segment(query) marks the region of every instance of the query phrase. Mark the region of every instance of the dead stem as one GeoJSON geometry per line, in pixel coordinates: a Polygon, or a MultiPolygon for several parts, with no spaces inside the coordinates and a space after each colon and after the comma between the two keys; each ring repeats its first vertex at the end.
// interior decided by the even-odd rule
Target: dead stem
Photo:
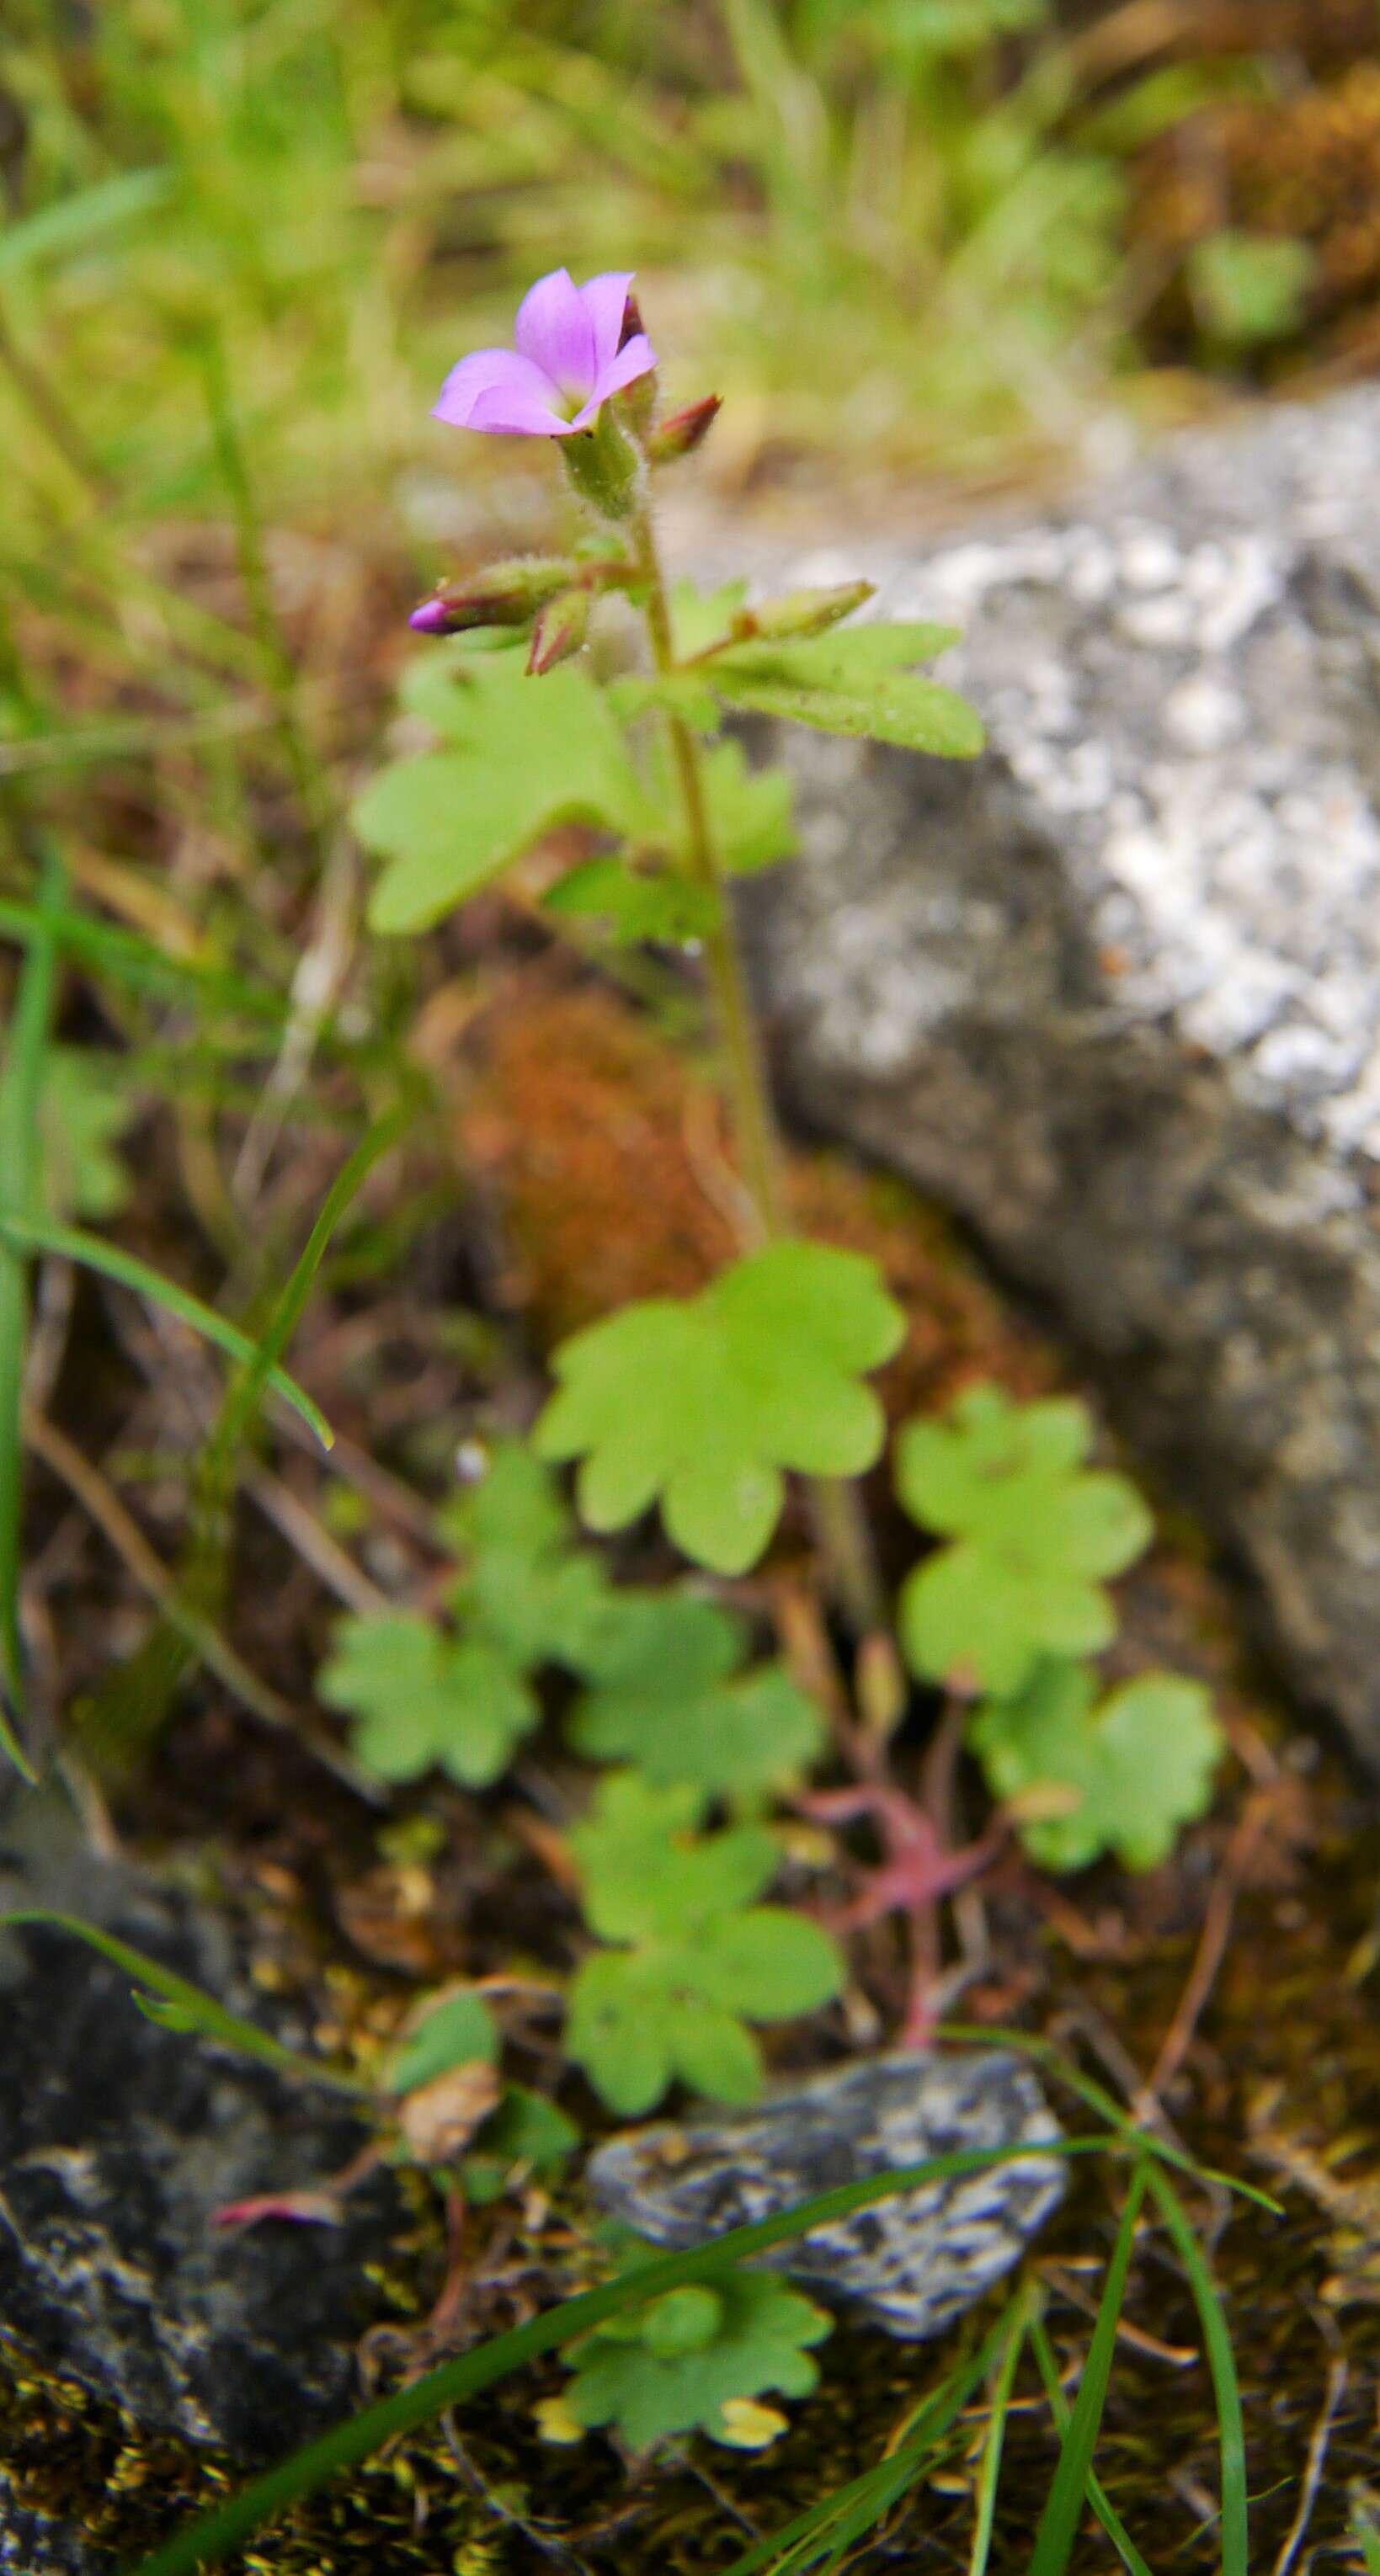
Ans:
{"type": "Polygon", "coordinates": [[[1208,1899],[1199,1944],[1190,1973],[1149,2077],[1132,2101],[1132,2114],[1139,2121],[1151,2116],[1180,2067],[1191,2043],[1225,1956],[1240,1887],[1278,1796],[1272,1787],[1252,1792],[1234,1829],[1208,1899]]]}
{"type": "Polygon", "coordinates": [[[304,1724],[294,1706],[256,1676],[208,1619],[182,1599],[173,1576],[156,1553],[106,1478],[54,1424],[38,1412],[26,1410],[22,1426],[25,1443],[78,1499],[121,1560],[137,1585],[154,1601],[166,1621],[239,1702],[264,1723],[293,1735],[311,1754],[372,1804],[385,1803],[381,1790],[333,1744],[304,1724]]]}

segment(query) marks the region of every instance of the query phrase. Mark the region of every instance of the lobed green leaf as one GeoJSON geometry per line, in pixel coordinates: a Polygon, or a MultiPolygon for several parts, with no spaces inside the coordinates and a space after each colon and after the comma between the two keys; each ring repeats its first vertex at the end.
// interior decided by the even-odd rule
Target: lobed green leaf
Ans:
{"type": "Polygon", "coordinates": [[[584,2428],[614,2425],[634,2453],[646,2452],[662,2440],[699,2430],[722,2442],[735,2442],[734,2426],[724,2407],[771,2392],[798,2397],[811,2392],[819,2374],[809,2350],[831,2332],[831,2319],[802,2293],[767,2275],[728,2265],[715,2281],[672,2290],[589,2334],[571,2349],[575,2370],[564,2394],[567,2411],[584,2428]]]}
{"type": "Polygon", "coordinates": [[[611,926],[620,944],[651,943],[679,946],[702,940],[715,926],[719,904],[709,890],[668,869],[645,870],[622,857],[609,855],[592,859],[573,868],[543,897],[543,909],[559,917],[595,918],[611,926]]]}
{"type": "Polygon", "coordinates": [[[744,1623],[717,1605],[688,1594],[647,1595],[641,1612],[625,1625],[621,1652],[614,1655],[600,1680],[574,1707],[567,1728],[575,1749],[594,1759],[633,1762],[653,1784],[688,1783],[710,1795],[768,1788],[806,1769],[823,1742],[821,1713],[778,1660],[742,1671],[748,1636],[744,1623]]]}
{"type": "Polygon", "coordinates": [[[692,1831],[703,1800],[690,1786],[657,1788],[631,1770],[603,1780],[588,1816],[569,1838],[581,1870],[587,1919],[603,1940],[624,1945],[586,1958],[572,1985],[566,2047],[611,2107],[627,2117],[652,2107],[675,2076],[714,2098],[738,2102],[753,2100],[762,2088],[762,2059],[746,2022],[785,2019],[817,2008],[839,1991],[843,1964],[828,1934],[800,1913],[754,1902],[775,1873],[780,1857],[772,1835],[745,1825],[702,1837],[692,1831]]]}
{"type": "Polygon", "coordinates": [[[354,1719],[353,1750],[360,1764],[384,1781],[415,1779],[436,1765],[465,1787],[486,1786],[505,1771],[517,1742],[536,1725],[540,1712],[533,1692],[502,1648],[485,1637],[452,1638],[420,1614],[401,1612],[347,1617],[337,1625],[335,1650],[316,1678],[319,1696],[354,1719]]]}
{"type": "Polygon", "coordinates": [[[976,711],[952,690],[914,674],[908,666],[942,651],[958,639],[952,629],[928,625],[876,623],[795,641],[741,643],[717,653],[706,667],[716,689],[732,706],[848,736],[869,738],[950,758],[972,758],[983,748],[986,733],[976,711]]]}
{"type": "Polygon", "coordinates": [[[660,1499],[668,1533],[687,1556],[721,1573],[741,1573],[761,1555],[780,1516],[785,1468],[823,1477],[859,1474],[876,1459],[885,1432],[881,1406],[859,1376],[891,1355],[905,1327],[871,1260],[826,1245],[779,1242],[731,1267],[695,1299],[641,1301],[575,1335],[557,1349],[554,1364],[560,1382],[533,1435],[540,1454],[556,1459],[582,1458],[577,1494],[583,1518],[599,1531],[623,1527],[660,1499]]]}
{"type": "Polygon", "coordinates": [[[996,1798],[1029,1799],[1032,1792],[1051,1788],[1070,1792],[1070,1810],[1023,1823],[1021,1840],[1039,1866],[1075,1871],[1110,1850],[1128,1869],[1151,1869],[1166,1858],[1182,1825],[1206,1811],[1225,1741],[1205,1686],[1161,1671],[1147,1673],[1115,1687],[1098,1705],[1095,1678],[1082,1664],[1049,1660],[1039,1665],[1019,1697],[987,1702],[970,1721],[969,1738],[996,1798]]]}
{"type": "Polygon", "coordinates": [[[433,681],[426,698],[429,716],[447,735],[449,748],[394,763],[366,788],[353,807],[353,824],[364,846],[390,861],[370,901],[370,924],[383,933],[425,929],[486,884],[556,825],[577,822],[634,834],[648,822],[644,792],[604,695],[583,668],[565,664],[535,684],[525,675],[518,655],[499,653],[461,656],[448,664],[449,696],[433,681]]]}
{"type": "Polygon", "coordinates": [[[1092,1422],[1083,1405],[1057,1398],[1018,1406],[999,1387],[984,1385],[965,1390],[943,1421],[913,1423],[902,1433],[897,1452],[898,1495],[914,1518],[951,1541],[920,1564],[904,1586],[900,1608],[901,1639],[913,1668],[923,1677],[1008,1698],[1023,1689],[1041,1656],[1075,1656],[1101,1650],[1116,1634],[1113,1605],[1098,1578],[1122,1571],[1147,1545],[1153,1526],[1144,1504],[1126,1478],[1081,1466],[1092,1440],[1092,1422]]]}

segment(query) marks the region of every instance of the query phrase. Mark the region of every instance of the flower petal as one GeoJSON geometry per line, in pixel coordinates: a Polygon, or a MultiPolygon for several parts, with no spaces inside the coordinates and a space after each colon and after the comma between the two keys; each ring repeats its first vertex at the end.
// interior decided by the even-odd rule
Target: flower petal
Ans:
{"type": "Polygon", "coordinates": [[[591,397],[576,416],[573,425],[577,430],[591,426],[604,400],[656,367],[657,361],[646,335],[638,334],[601,369],[591,397]]]}
{"type": "Polygon", "coordinates": [[[557,437],[569,435],[571,425],[551,407],[550,398],[498,387],[477,397],[468,424],[471,429],[491,433],[557,437]]]}
{"type": "Polygon", "coordinates": [[[515,346],[520,355],[540,368],[560,391],[583,399],[591,391],[598,371],[591,315],[564,267],[540,280],[531,288],[518,309],[514,329],[515,346]]]}
{"type": "Polygon", "coordinates": [[[507,349],[478,351],[459,362],[446,379],[433,414],[452,425],[493,432],[546,435],[564,431],[565,423],[555,408],[558,393],[547,377],[532,361],[507,349]]]}
{"type": "Polygon", "coordinates": [[[628,291],[633,282],[633,273],[607,272],[592,278],[578,292],[590,324],[594,356],[593,382],[617,353],[622,331],[628,291]]]}

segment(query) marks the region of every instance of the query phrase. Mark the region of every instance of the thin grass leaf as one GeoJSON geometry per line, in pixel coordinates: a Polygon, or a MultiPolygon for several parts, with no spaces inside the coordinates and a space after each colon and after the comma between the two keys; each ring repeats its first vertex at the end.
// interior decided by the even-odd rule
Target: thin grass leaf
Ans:
{"type": "Polygon", "coordinates": [[[731,2562],[725,2576],[754,2576],[769,2568],[771,2576],[805,2576],[809,2569],[827,2576],[847,2551],[877,2527],[909,2487],[932,2465],[949,2431],[997,2359],[1009,2334],[1019,2299],[1004,2310],[975,2352],[918,2405],[879,2461],[731,2562]]]}
{"type": "Polygon", "coordinates": [[[1221,2489],[1221,2576],[1249,2576],[1249,2515],[1244,2424],[1234,2352],[1223,2308],[1200,2244],[1176,2191],[1162,2171],[1150,2169],[1149,2187],[1187,2274],[1201,2326],[1213,2384],[1218,2416],[1221,2489]]]}
{"type": "Polygon", "coordinates": [[[189,995],[248,1017],[282,1023],[291,1007],[287,997],[257,986],[230,971],[171,955],[134,933],[117,928],[98,917],[56,909],[50,915],[38,906],[0,899],[0,935],[28,948],[46,939],[54,940],[62,953],[137,990],[189,995]]]}
{"type": "Polygon", "coordinates": [[[969,2559],[969,2576],[986,2576],[992,2543],[1004,2437],[1017,2370],[1028,2332],[1038,2309],[1039,2289],[1032,2283],[1013,2301],[1007,2316],[1005,2338],[991,2400],[991,2411],[978,2474],[975,2498],[975,2524],[969,2559]]]}
{"type": "Polygon", "coordinates": [[[1147,2156],[1134,2170],[1076,2401],[1063,2435],[1060,2458],[1040,2522],[1028,2576],[1063,2576],[1076,2538],[1113,2361],[1116,2333],[1131,2263],[1136,2222],[1152,2170],[1147,2156]]]}
{"type": "Polygon", "coordinates": [[[238,1446],[268,1384],[277,1384],[281,1374],[278,1363],[305,1309],[317,1272],[339,1222],[374,1165],[405,1131],[414,1112],[404,1104],[376,1124],[366,1135],[333,1182],[305,1246],[281,1294],[239,1386],[232,1392],[216,1437],[216,1449],[229,1455],[238,1446]]]}
{"type": "Polygon", "coordinates": [[[728,2231],[703,2247],[652,2258],[628,2274],[564,2301],[559,2306],[461,2356],[355,2415],[246,2486],[226,2503],[192,2522],[139,2565],[133,2576],[189,2576],[218,2562],[264,2522],[393,2441],[628,2307],[690,2281],[711,2278],[726,2264],[755,2254],[872,2203],[943,2177],[989,2169],[1030,2155],[1106,2153],[1109,2141],[1101,2135],[999,2149],[959,2151],[835,2188],[781,2214],[728,2231]]]}
{"type": "MultiPolygon", "coordinates": [[[[39,1111],[57,970],[57,949],[50,918],[61,906],[65,883],[58,859],[50,852],[45,855],[40,889],[39,928],[24,964],[0,1088],[0,1219],[25,1220],[36,1207],[40,1178],[39,1111]]],[[[24,1660],[19,1618],[23,1481],[22,1405],[28,1320],[27,1264],[21,1248],[7,1242],[0,1252],[0,1659],[8,1707],[18,1713],[24,1698],[24,1660]]],[[[0,1748],[32,1784],[38,1777],[5,1714],[0,1711],[0,1748]]]]}
{"type": "MultiPolygon", "coordinates": [[[[238,1361],[253,1369],[264,1346],[257,1344],[217,1312],[134,1256],[83,1229],[6,1212],[0,1213],[0,1250],[45,1254],[72,1259],[157,1302],[238,1361]]],[[[261,1376],[297,1412],[327,1449],[333,1444],[333,1434],[320,1409],[282,1368],[272,1362],[261,1376]]]]}
{"type": "Polygon", "coordinates": [[[936,2036],[965,2043],[1012,2049],[1039,2062],[1087,2106],[1097,2112],[1129,2142],[1206,2185],[1215,2185],[1250,2201],[1277,2217],[1285,2215],[1281,2204],[1268,2193],[1224,2171],[1199,2164],[1180,2147],[1142,2128],[1111,2094],[1086,2075],[1053,2043],[1012,2028],[944,2021],[936,2026],[936,2036]]]}
{"type": "MultiPolygon", "coordinates": [[[[1126,2530],[1095,2472],[1090,2469],[1087,2484],[1088,2499],[1130,2576],[1151,2576],[1151,2572],[1126,2530]]],[[[1071,2408],[1060,2384],[1057,2360],[1042,2322],[1037,2316],[1031,2323],[1030,2338],[1057,2430],[1063,2436],[1070,2420],[1071,2408]]]]}
{"type": "Polygon", "coordinates": [[[349,2070],[309,2059],[237,2015],[204,1990],[131,1945],[80,1918],[47,1909],[21,1909],[0,1914],[0,1931],[31,1924],[65,1931],[95,1949],[135,1980],[135,2002],[161,2025],[175,2030],[194,2031],[295,2079],[312,2081],[355,2096],[370,2097],[372,2088],[349,2070]]]}
{"type": "Polygon", "coordinates": [[[41,259],[58,257],[84,248],[106,236],[118,224],[132,220],[166,199],[172,185],[171,174],[163,169],[129,172],[61,199],[9,224],[0,231],[0,280],[9,279],[41,259]]]}

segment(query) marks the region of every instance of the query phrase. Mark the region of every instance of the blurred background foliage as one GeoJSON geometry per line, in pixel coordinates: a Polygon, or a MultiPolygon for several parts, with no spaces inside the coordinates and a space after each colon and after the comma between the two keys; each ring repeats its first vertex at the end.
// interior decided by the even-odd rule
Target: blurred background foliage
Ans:
{"type": "Polygon", "coordinates": [[[172,1020],[121,972],[67,990],[62,1035],[122,1052],[134,1087],[177,1100],[180,1180],[204,1236],[253,1271],[271,1237],[243,1223],[287,1117],[355,1130],[431,974],[392,950],[367,968],[368,998],[330,1018],[358,959],[361,888],[342,818],[407,646],[404,610],[441,570],[532,535],[553,494],[541,442],[458,440],[428,417],[443,372],[466,349],[507,335],[517,294],[547,268],[635,267],[672,402],[719,390],[725,411],[680,492],[695,507],[793,509],[813,533],[1117,455],[1142,427],[1201,413],[1254,388],[1332,383],[1380,358],[1380,0],[583,0],[8,0],[0,32],[0,899],[32,895],[45,831],[57,835],[74,900],[197,972],[234,964],[239,994],[172,1020]],[[234,1138],[227,1190],[214,1123],[234,1138]]]}
{"type": "Polygon", "coordinates": [[[713,385],[729,397],[716,470],[728,483],[787,477],[820,458],[982,475],[1029,451],[1067,448],[1114,397],[1178,413],[1202,399],[1187,371],[1250,379],[1298,363],[1344,370],[1380,356],[1380,12],[1370,0],[866,0],[120,0],[10,0],[0,41],[0,427],[12,468],[9,543],[74,508],[73,475],[136,522],[222,506],[227,465],[219,378],[265,514],[323,524],[392,506],[429,532],[428,485],[453,465],[426,415],[439,376],[462,349],[504,331],[517,288],[552,265],[637,267],[677,396],[713,385]]]}
{"type": "Polygon", "coordinates": [[[719,390],[725,410],[676,496],[691,553],[698,507],[791,511],[809,531],[949,507],[952,496],[1115,458],[1146,427],[1197,414],[1259,387],[1329,384],[1380,359],[1380,0],[118,0],[6,0],[0,38],[0,894],[26,900],[41,876],[37,832],[56,834],[74,898],[193,970],[232,962],[244,980],[223,1036],[214,1011],[170,1022],[121,974],[67,992],[63,1035],[135,1052],[125,1070],[164,1098],[175,1061],[181,1180],[211,1241],[245,1259],[244,1219],[286,1116],[356,1125],[358,1095],[307,1079],[322,1047],[361,1080],[403,1039],[420,971],[395,951],[373,960],[355,1028],[328,1017],[358,955],[358,867],[340,823],[408,645],[403,612],[440,571],[536,533],[554,490],[540,441],[460,440],[428,418],[443,372],[466,349],[507,335],[517,294],[547,268],[635,267],[672,402],[719,390]],[[227,1196],[206,1122],[230,1119],[236,1182],[227,1196]],[[275,1065],[269,1109],[253,1108],[263,1063],[275,1065]]]}

